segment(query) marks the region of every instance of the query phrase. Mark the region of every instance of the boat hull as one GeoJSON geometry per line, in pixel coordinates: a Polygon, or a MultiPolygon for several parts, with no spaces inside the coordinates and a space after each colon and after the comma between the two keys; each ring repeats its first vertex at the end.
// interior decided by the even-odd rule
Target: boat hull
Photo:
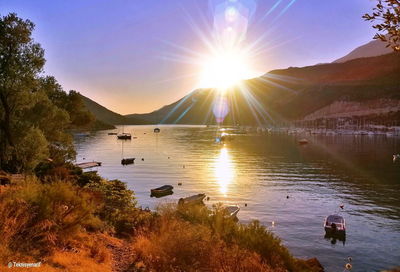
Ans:
{"type": "Polygon", "coordinates": [[[204,203],[203,201],[206,196],[205,194],[200,194],[185,198],[183,198],[179,199],[178,204],[181,205],[204,205],[204,203]]]}
{"type": "Polygon", "coordinates": [[[123,140],[130,140],[131,138],[131,136],[117,136],[118,139],[123,140]]]}
{"type": "Polygon", "coordinates": [[[121,162],[122,165],[125,165],[134,164],[135,158],[125,158],[127,159],[122,159],[121,162]]]}
{"type": "Polygon", "coordinates": [[[154,197],[152,196],[159,198],[157,197],[162,197],[164,196],[173,194],[173,186],[169,185],[165,185],[163,186],[158,188],[152,189],[150,190],[151,194],[151,197],[154,197]]]}
{"type": "Polygon", "coordinates": [[[330,227],[326,227],[324,228],[326,233],[326,234],[335,235],[345,235],[346,231],[343,229],[334,229],[330,227]]]}

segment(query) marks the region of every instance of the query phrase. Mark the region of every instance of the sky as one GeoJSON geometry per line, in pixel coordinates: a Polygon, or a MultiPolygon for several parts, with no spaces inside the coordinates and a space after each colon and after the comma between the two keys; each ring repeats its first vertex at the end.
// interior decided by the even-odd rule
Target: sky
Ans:
{"type": "Polygon", "coordinates": [[[292,67],[299,67],[332,61],[345,55],[355,48],[372,40],[375,33],[370,24],[361,18],[364,13],[370,12],[376,1],[371,0],[111,0],[71,0],[65,1],[43,0],[0,0],[0,16],[15,11],[21,18],[29,19],[35,23],[34,39],[45,49],[45,73],[54,76],[66,91],[73,89],[114,111],[123,114],[151,112],[163,106],[174,102],[196,88],[203,87],[199,78],[204,69],[200,64],[203,57],[209,55],[211,48],[215,48],[220,17],[219,7],[229,5],[241,5],[242,9],[238,9],[245,18],[237,28],[241,35],[238,44],[244,48],[255,45],[248,62],[256,76],[274,69],[292,67]]]}

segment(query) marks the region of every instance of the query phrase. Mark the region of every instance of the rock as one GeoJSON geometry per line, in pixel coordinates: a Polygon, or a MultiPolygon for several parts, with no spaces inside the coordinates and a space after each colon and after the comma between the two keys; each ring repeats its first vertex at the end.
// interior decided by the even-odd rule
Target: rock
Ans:
{"type": "Polygon", "coordinates": [[[324,269],[320,262],[319,262],[317,258],[313,258],[306,260],[305,263],[310,269],[313,269],[310,271],[317,272],[324,272],[324,269]]]}

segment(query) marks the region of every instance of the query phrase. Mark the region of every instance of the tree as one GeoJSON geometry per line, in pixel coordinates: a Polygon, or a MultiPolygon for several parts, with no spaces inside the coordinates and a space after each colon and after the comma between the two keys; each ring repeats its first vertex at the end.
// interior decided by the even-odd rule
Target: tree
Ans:
{"type": "Polygon", "coordinates": [[[25,136],[17,129],[19,129],[17,120],[27,107],[31,106],[31,97],[33,90],[37,87],[36,80],[45,63],[44,52],[40,45],[32,40],[31,35],[34,25],[31,21],[20,19],[16,14],[12,13],[8,15],[0,18],[0,126],[1,130],[0,137],[1,141],[0,154],[0,165],[3,166],[9,161],[17,159],[16,143],[25,136]]]}
{"type": "Polygon", "coordinates": [[[75,153],[71,135],[66,133],[67,129],[89,126],[94,121],[94,117],[84,109],[83,103],[79,94],[75,92],[65,93],[54,77],[48,76],[43,76],[42,72],[45,61],[44,56],[44,51],[39,44],[34,42],[31,35],[35,25],[30,21],[21,19],[13,13],[0,18],[0,168],[11,172],[30,171],[41,161],[50,157],[56,165],[75,158],[75,153]]]}
{"type": "Polygon", "coordinates": [[[376,6],[373,10],[372,14],[366,14],[362,17],[367,21],[373,22],[378,21],[380,22],[372,26],[377,29],[378,33],[374,37],[374,39],[377,39],[387,43],[387,47],[391,47],[395,51],[400,51],[400,0],[378,0],[378,4],[376,6]]]}

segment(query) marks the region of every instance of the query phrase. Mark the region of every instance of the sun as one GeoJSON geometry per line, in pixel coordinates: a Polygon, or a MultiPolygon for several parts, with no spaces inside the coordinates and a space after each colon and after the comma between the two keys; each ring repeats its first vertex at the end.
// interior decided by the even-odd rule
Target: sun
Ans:
{"type": "Polygon", "coordinates": [[[220,51],[210,56],[205,58],[201,65],[201,69],[199,85],[203,88],[215,88],[221,91],[225,91],[243,80],[255,77],[255,74],[252,70],[249,62],[249,58],[243,51],[236,49],[232,49],[230,50],[220,51]]]}

